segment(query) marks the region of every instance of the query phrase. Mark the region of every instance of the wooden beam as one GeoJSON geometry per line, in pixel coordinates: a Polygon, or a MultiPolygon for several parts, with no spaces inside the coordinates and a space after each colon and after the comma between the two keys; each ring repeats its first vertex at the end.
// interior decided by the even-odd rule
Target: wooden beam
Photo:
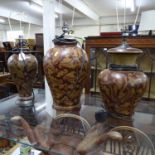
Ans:
{"type": "MultiPolygon", "coordinates": [[[[10,19],[19,20],[21,19],[21,15],[19,14],[14,14],[10,16],[11,11],[8,9],[7,9],[0,7],[0,16],[3,17],[7,18],[10,17],[10,19]]],[[[42,20],[37,18],[35,18],[31,16],[27,16],[29,15],[25,16],[22,18],[22,20],[23,22],[30,23],[37,25],[42,25],[42,20]]]]}
{"type": "Polygon", "coordinates": [[[96,21],[97,21],[99,20],[99,16],[88,7],[85,3],[80,0],[63,0],[74,8],[76,9],[88,17],[96,21]]]}
{"type": "MultiPolygon", "coordinates": [[[[54,3],[55,4],[54,8],[55,6],[54,11],[59,14],[61,14],[64,12],[62,11],[63,9],[64,10],[67,8],[63,5],[62,5],[62,10],[61,9],[59,8],[59,4],[56,0],[54,3]]],[[[41,0],[31,0],[31,2],[32,2],[42,7],[43,7],[43,1],[41,0]]]]}

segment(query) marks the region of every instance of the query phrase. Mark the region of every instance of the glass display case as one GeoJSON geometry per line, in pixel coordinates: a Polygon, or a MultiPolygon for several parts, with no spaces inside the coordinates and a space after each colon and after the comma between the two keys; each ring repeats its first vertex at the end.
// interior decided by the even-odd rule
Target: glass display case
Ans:
{"type": "MultiPolygon", "coordinates": [[[[73,120],[69,120],[69,127],[65,125],[68,124],[67,120],[63,120],[59,121],[59,126],[56,131],[54,125],[53,125],[55,118],[47,113],[44,104],[44,90],[38,89],[34,91],[35,95],[35,103],[33,107],[22,107],[18,105],[17,100],[17,95],[10,96],[9,98],[2,99],[0,102],[1,103],[0,116],[0,138],[4,138],[14,142],[23,144],[29,146],[34,147],[34,148],[42,151],[46,154],[62,155],[66,155],[68,153],[62,151],[59,146],[54,145],[56,141],[58,145],[63,138],[67,130],[72,136],[67,141],[73,143],[72,149],[76,150],[75,144],[78,145],[85,137],[89,129],[95,126],[102,125],[103,133],[115,127],[120,126],[131,126],[141,130],[146,133],[155,145],[155,107],[152,106],[145,103],[141,102],[136,109],[134,114],[132,120],[116,119],[110,116],[105,117],[101,122],[95,120],[96,112],[105,111],[104,107],[101,105],[102,100],[94,96],[82,94],[81,98],[81,102],[82,106],[80,111],[77,116],[74,113],[76,119],[79,118],[82,123],[82,127],[79,127],[79,123],[75,123],[73,120]],[[33,137],[34,133],[39,136],[37,140],[33,137]],[[20,119],[21,115],[25,121],[24,123],[20,119]],[[77,135],[81,138],[77,140],[77,135]],[[54,137],[53,133],[57,133],[54,137]],[[59,129],[62,129],[60,133],[59,129]],[[56,140],[54,139],[56,135],[56,140]]],[[[69,155],[73,153],[67,148],[69,155]]]]}
{"type": "Polygon", "coordinates": [[[108,63],[107,58],[107,48],[91,48],[90,51],[90,62],[91,68],[90,66],[91,70],[91,87],[90,92],[97,93],[99,93],[99,89],[97,79],[98,75],[102,70],[107,68],[108,63]]]}

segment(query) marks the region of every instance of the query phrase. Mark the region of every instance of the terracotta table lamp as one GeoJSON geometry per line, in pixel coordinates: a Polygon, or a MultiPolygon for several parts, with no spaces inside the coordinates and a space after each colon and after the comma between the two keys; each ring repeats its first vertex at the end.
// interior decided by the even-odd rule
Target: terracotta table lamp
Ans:
{"type": "Polygon", "coordinates": [[[122,44],[120,46],[108,50],[108,53],[110,61],[109,68],[104,70],[99,74],[98,79],[100,89],[104,104],[105,107],[109,114],[114,116],[117,117],[125,118],[125,117],[129,118],[133,115],[135,107],[140,100],[144,93],[147,87],[147,77],[142,71],[138,70],[138,66],[135,64],[137,56],[141,54],[143,52],[142,50],[130,47],[125,40],[124,40],[122,44]]]}
{"type": "Polygon", "coordinates": [[[49,86],[54,100],[54,108],[61,113],[69,111],[78,111],[80,108],[80,98],[84,84],[86,79],[88,66],[88,60],[86,52],[80,47],[78,45],[76,40],[67,34],[69,33],[68,26],[64,25],[63,30],[64,34],[59,37],[55,38],[53,42],[55,46],[48,51],[44,59],[44,70],[47,80],[49,86]]]}
{"type": "Polygon", "coordinates": [[[19,39],[18,46],[17,44],[17,49],[14,50],[12,55],[9,58],[7,63],[8,69],[14,82],[15,82],[19,95],[19,102],[24,105],[32,104],[33,97],[33,84],[35,77],[37,73],[38,67],[38,63],[36,57],[31,54],[29,50],[25,47],[25,43],[23,41],[22,35],[19,39]]]}

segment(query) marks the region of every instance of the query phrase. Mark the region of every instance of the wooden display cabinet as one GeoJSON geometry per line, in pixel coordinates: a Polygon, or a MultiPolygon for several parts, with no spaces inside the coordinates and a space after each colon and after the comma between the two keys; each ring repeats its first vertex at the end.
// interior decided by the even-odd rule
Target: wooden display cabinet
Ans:
{"type": "Polygon", "coordinates": [[[36,33],[35,35],[36,45],[36,49],[37,53],[35,53],[35,55],[38,61],[38,69],[39,67],[38,72],[38,86],[36,87],[40,86],[38,87],[44,88],[44,77],[43,64],[44,50],[43,37],[43,33],[36,33]]]}
{"type": "Polygon", "coordinates": [[[36,44],[36,50],[42,52],[43,52],[44,48],[43,39],[43,33],[37,33],[35,34],[36,44]]]}
{"type": "MultiPolygon", "coordinates": [[[[122,38],[118,36],[109,37],[109,36],[104,37],[99,36],[95,36],[93,37],[86,37],[85,48],[89,58],[89,69],[87,78],[86,89],[86,94],[90,93],[98,93],[99,91],[97,79],[97,77],[100,71],[108,67],[109,61],[107,51],[108,49],[116,47],[120,45],[122,41],[122,38]]],[[[137,58],[137,62],[139,69],[146,73],[148,77],[148,87],[146,92],[143,97],[146,99],[155,99],[155,36],[138,36],[134,37],[127,37],[127,43],[133,47],[142,49],[144,52],[137,58]]]]}

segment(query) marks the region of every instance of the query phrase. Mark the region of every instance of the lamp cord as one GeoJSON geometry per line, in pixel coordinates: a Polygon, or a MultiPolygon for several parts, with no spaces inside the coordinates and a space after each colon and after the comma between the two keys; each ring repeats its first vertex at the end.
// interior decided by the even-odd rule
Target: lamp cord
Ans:
{"type": "MultiPolygon", "coordinates": [[[[60,17],[60,27],[64,26],[63,25],[63,14],[61,12],[60,17]]],[[[62,12],[62,0],[59,0],[59,7],[62,12]]]]}
{"type": "Polygon", "coordinates": [[[8,18],[8,20],[10,31],[12,31],[12,27],[10,19],[11,15],[11,10],[8,18]]]}
{"type": "MultiPolygon", "coordinates": [[[[23,12],[17,12],[16,14],[16,11],[14,15],[20,15],[19,24],[19,28],[21,32],[22,29],[22,19],[24,15],[25,17],[25,13],[23,12]]],[[[11,20],[10,19],[12,15],[12,14],[11,10],[8,18],[9,27],[11,32],[13,30],[12,27],[11,20]]],[[[29,34],[30,25],[28,28],[28,32],[29,34]]],[[[30,23],[29,22],[29,24],[30,24],[30,23]]]]}
{"type": "Polygon", "coordinates": [[[22,29],[22,15],[21,17],[22,13],[20,16],[19,25],[20,23],[20,32],[22,29]]]}
{"type": "Polygon", "coordinates": [[[121,30],[120,29],[119,19],[118,12],[118,3],[116,1],[116,9],[115,7],[116,11],[117,24],[117,31],[121,30]]]}
{"type": "Polygon", "coordinates": [[[139,11],[140,13],[141,4],[141,0],[139,0],[139,3],[137,12],[136,17],[134,23],[135,26],[136,24],[138,19],[139,11]]]}
{"type": "Polygon", "coordinates": [[[124,0],[124,31],[126,28],[126,0],[124,0]]]}
{"type": "MultiPolygon", "coordinates": [[[[116,12],[117,24],[117,28],[119,32],[120,29],[120,24],[119,19],[118,6],[118,0],[116,0],[116,7],[115,5],[116,9],[115,7],[116,12]]],[[[141,0],[139,0],[138,10],[137,11],[135,19],[133,24],[136,25],[138,18],[139,13],[141,8],[141,0]]],[[[124,0],[124,27],[125,29],[126,19],[126,0],[124,0]]]]}
{"type": "Polygon", "coordinates": [[[73,29],[74,22],[75,12],[75,8],[74,6],[72,16],[71,26],[73,29]]]}
{"type": "Polygon", "coordinates": [[[31,24],[29,21],[28,26],[27,38],[29,38],[30,34],[31,24]]]}

